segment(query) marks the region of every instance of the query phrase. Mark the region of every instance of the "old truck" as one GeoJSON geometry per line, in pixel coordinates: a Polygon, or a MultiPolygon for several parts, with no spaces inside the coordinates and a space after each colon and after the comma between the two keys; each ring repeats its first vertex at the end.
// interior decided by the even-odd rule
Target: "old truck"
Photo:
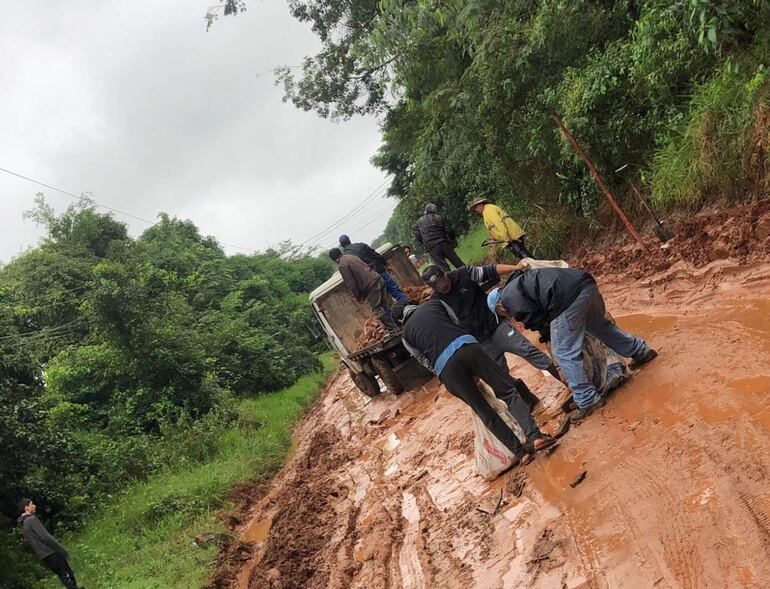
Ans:
{"type": "MultiPolygon", "coordinates": [[[[377,342],[362,349],[356,349],[356,343],[364,330],[364,321],[373,315],[371,308],[365,303],[356,302],[344,284],[338,271],[309,295],[310,303],[332,347],[336,350],[347,367],[356,386],[366,395],[372,397],[380,393],[377,376],[391,393],[397,394],[423,383],[433,375],[409,355],[401,342],[400,333],[392,334],[377,342]]],[[[416,269],[405,253],[402,246],[387,243],[376,249],[387,261],[392,276],[401,287],[423,285],[416,269]]]]}

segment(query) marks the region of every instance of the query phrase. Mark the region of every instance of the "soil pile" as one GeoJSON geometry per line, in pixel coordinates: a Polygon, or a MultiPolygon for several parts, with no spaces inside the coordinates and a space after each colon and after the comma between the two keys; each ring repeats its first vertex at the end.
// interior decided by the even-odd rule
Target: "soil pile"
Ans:
{"type": "Polygon", "coordinates": [[[369,316],[364,323],[364,329],[361,335],[356,340],[355,345],[355,349],[359,351],[384,339],[389,334],[386,328],[379,319],[373,316],[369,316]]]}
{"type": "Polygon", "coordinates": [[[433,292],[430,286],[425,285],[423,286],[407,286],[402,289],[404,293],[412,304],[421,304],[430,298],[433,292]]]}
{"type": "MultiPolygon", "coordinates": [[[[470,410],[434,381],[396,397],[384,394],[370,400],[356,389],[345,370],[339,373],[297,430],[298,450],[267,492],[256,487],[252,506],[231,520],[239,540],[225,549],[210,588],[456,589],[636,587],[765,587],[770,574],[770,343],[770,263],[749,252],[742,257],[704,262],[711,254],[693,252],[658,271],[647,269],[643,280],[608,280],[595,268],[610,311],[622,327],[646,339],[661,355],[637,373],[611,397],[607,405],[562,438],[552,452],[489,483],[475,473],[470,410]]],[[[559,421],[560,383],[516,358],[508,358],[514,375],[525,380],[543,401],[535,418],[551,433],[559,421]]],[[[598,267],[610,267],[624,245],[593,259],[598,267]]],[[[736,229],[751,244],[766,244],[753,224],[750,235],[736,229]]],[[[704,231],[716,221],[691,220],[704,231]]]]}
{"type": "Polygon", "coordinates": [[[622,279],[641,279],[673,267],[690,268],[700,268],[717,260],[730,259],[743,265],[770,257],[770,201],[765,200],[749,205],[716,212],[700,214],[678,222],[672,228],[676,237],[661,249],[661,242],[653,235],[642,236],[651,253],[649,257],[638,244],[628,239],[622,244],[618,244],[598,250],[579,250],[569,262],[571,266],[581,267],[606,279],[616,282],[622,279]]]}

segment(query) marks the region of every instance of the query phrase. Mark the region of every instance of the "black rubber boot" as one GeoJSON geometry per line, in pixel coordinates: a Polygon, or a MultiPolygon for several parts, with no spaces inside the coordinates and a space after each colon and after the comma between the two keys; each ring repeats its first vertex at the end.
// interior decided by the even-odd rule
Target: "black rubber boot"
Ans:
{"type": "Polygon", "coordinates": [[[581,421],[589,416],[597,409],[603,407],[605,403],[604,399],[601,399],[589,407],[582,408],[578,408],[570,417],[570,423],[577,423],[581,421]]]}
{"type": "Polygon", "coordinates": [[[632,361],[629,366],[630,369],[637,369],[654,359],[658,355],[656,351],[651,348],[647,348],[647,350],[637,358],[632,359],[632,361]]]}
{"type": "Polygon", "coordinates": [[[531,413],[540,402],[539,398],[533,394],[527,386],[523,381],[519,379],[515,379],[516,386],[516,390],[527,405],[531,413]]]}

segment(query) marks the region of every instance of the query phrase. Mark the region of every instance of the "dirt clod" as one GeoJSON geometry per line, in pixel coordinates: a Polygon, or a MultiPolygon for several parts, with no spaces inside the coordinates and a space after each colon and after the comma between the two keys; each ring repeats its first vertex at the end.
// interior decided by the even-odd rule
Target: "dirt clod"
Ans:
{"type": "Polygon", "coordinates": [[[584,481],[587,475],[587,471],[583,470],[577,475],[574,478],[570,483],[570,487],[575,488],[581,483],[584,481]]]}

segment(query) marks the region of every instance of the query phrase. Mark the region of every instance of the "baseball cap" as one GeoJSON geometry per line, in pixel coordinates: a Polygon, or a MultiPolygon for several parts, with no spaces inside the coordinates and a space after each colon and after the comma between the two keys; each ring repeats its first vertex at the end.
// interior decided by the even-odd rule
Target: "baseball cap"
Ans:
{"type": "Polygon", "coordinates": [[[495,310],[497,305],[501,298],[501,290],[499,287],[493,289],[488,293],[487,300],[487,305],[490,311],[494,314],[496,314],[495,310]]]}

